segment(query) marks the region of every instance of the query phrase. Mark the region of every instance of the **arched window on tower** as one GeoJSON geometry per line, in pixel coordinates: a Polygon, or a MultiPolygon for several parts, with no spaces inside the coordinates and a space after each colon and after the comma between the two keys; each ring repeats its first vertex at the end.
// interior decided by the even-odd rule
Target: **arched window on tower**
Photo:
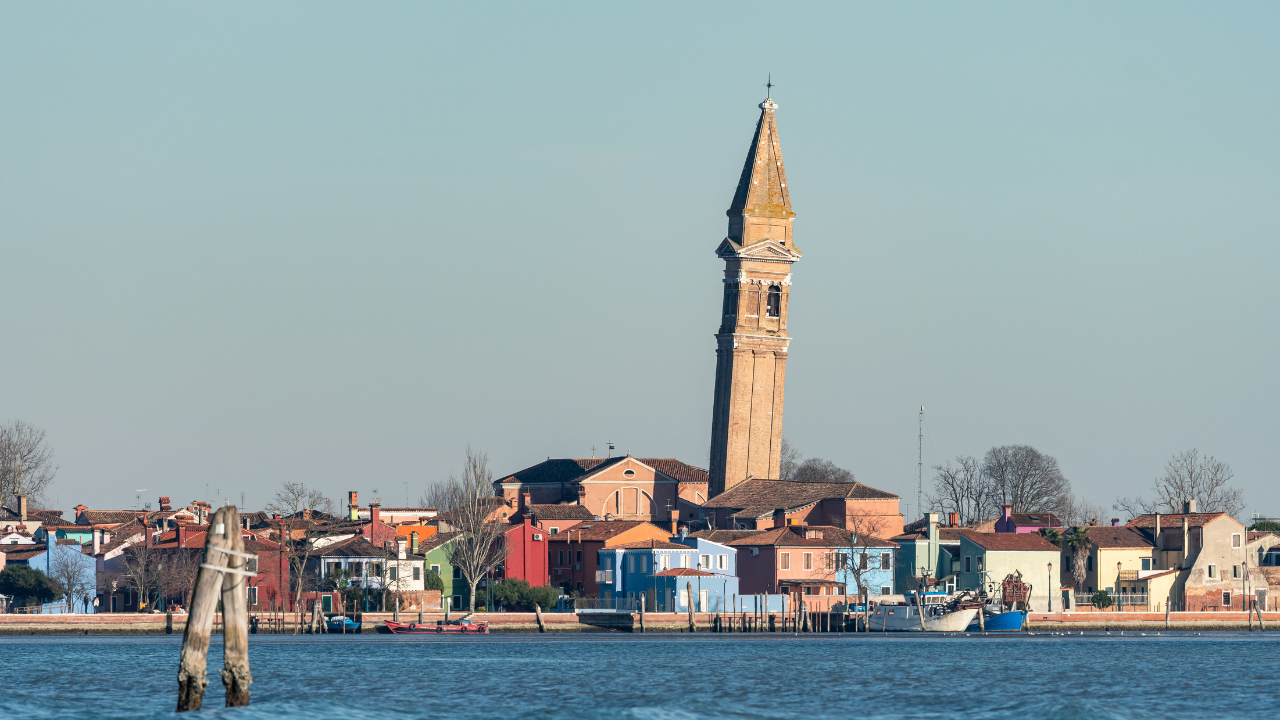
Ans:
{"type": "Polygon", "coordinates": [[[766,306],[766,316],[776,318],[780,316],[781,294],[781,288],[777,285],[771,285],[768,291],[766,306]]]}

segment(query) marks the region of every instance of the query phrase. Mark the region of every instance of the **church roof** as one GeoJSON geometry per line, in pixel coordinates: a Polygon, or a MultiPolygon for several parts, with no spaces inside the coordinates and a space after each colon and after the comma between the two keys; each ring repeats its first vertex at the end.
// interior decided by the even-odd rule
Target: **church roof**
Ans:
{"type": "MultiPolygon", "coordinates": [[[[550,459],[516,472],[499,480],[498,483],[515,482],[523,484],[560,484],[579,480],[630,458],[630,456],[620,456],[611,458],[567,459],[550,459]]],[[[634,460],[682,483],[708,483],[708,471],[671,458],[633,458],[634,460]]]]}
{"type": "Polygon", "coordinates": [[[815,483],[761,479],[749,479],[734,486],[707,501],[703,507],[731,509],[738,515],[757,518],[769,516],[777,509],[784,509],[788,512],[829,499],[898,499],[896,495],[858,483],[815,483]]]}
{"type": "Polygon", "coordinates": [[[774,112],[778,106],[769,98],[759,105],[762,111],[755,132],[733,200],[727,213],[730,217],[745,213],[753,216],[787,218],[794,217],[781,154],[774,112]]]}

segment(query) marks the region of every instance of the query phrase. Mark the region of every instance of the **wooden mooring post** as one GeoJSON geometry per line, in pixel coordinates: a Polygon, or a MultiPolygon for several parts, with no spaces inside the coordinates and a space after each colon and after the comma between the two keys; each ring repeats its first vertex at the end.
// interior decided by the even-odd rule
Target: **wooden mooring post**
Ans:
{"type": "Polygon", "coordinates": [[[223,606],[224,668],[221,672],[226,689],[226,707],[249,706],[250,696],[248,686],[252,682],[247,656],[248,620],[245,578],[254,574],[245,570],[247,558],[252,557],[245,553],[238,511],[234,506],[226,506],[213,513],[206,538],[204,559],[200,566],[186,626],[180,659],[178,711],[200,710],[207,685],[206,666],[210,637],[220,597],[223,606]]]}

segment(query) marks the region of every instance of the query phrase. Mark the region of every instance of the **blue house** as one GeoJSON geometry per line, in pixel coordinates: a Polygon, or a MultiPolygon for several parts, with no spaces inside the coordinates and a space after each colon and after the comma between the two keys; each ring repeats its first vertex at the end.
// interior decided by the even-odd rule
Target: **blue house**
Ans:
{"type": "Polygon", "coordinates": [[[42,605],[39,612],[44,615],[69,612],[93,613],[92,598],[96,593],[96,563],[93,557],[85,554],[80,544],[72,540],[58,539],[55,534],[47,532],[42,528],[36,531],[35,538],[40,541],[32,544],[7,545],[0,549],[5,552],[5,564],[26,565],[60,581],[63,569],[76,572],[71,576],[73,596],[42,605]]]}
{"type": "Polygon", "coordinates": [[[714,612],[726,606],[725,598],[738,593],[738,578],[727,569],[737,565],[732,560],[734,554],[730,548],[714,543],[704,546],[691,545],[659,540],[649,540],[625,544],[599,550],[599,582],[601,598],[622,598],[635,601],[643,596],[646,609],[663,612],[687,610],[691,600],[698,611],[714,612]],[[699,568],[701,561],[717,567],[723,564],[727,570],[699,568]],[[687,594],[691,584],[693,588],[692,598],[687,594]]]}

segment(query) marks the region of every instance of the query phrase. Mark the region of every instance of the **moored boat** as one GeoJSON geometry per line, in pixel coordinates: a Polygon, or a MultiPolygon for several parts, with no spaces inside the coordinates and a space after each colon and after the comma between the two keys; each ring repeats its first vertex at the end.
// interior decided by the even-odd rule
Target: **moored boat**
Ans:
{"type": "Polygon", "coordinates": [[[911,605],[882,605],[875,608],[870,620],[869,627],[870,631],[901,632],[963,632],[976,617],[979,608],[966,608],[950,609],[941,605],[926,605],[922,608],[911,605]],[[921,620],[921,609],[923,609],[923,624],[921,620]]]}
{"type": "Polygon", "coordinates": [[[976,616],[967,629],[971,631],[978,631],[984,629],[989,632],[1021,631],[1025,624],[1026,611],[1016,610],[1017,611],[997,612],[986,615],[983,619],[983,626],[979,625],[976,616]]]}
{"type": "Polygon", "coordinates": [[[327,629],[331,633],[355,632],[360,629],[360,623],[344,616],[335,616],[326,620],[327,629]]]}
{"type": "Polygon", "coordinates": [[[489,634],[488,624],[484,622],[475,623],[469,620],[464,619],[455,623],[445,623],[441,621],[434,624],[403,623],[391,621],[385,623],[386,628],[392,633],[397,634],[489,634]]]}

